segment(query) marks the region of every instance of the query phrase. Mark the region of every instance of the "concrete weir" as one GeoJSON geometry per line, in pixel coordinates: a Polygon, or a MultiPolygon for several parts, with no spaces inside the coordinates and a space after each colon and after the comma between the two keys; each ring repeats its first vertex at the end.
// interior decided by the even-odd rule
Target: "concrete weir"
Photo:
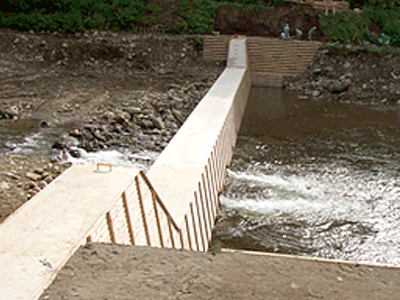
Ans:
{"type": "Polygon", "coordinates": [[[0,225],[0,299],[37,299],[78,247],[88,241],[164,247],[200,251],[207,251],[212,229],[218,208],[218,194],[222,191],[227,167],[231,160],[240,124],[251,87],[251,81],[248,66],[246,39],[234,39],[230,42],[227,67],[154,164],[148,173],[133,169],[113,168],[75,165],[18,210],[0,225]]]}
{"type": "Polygon", "coordinates": [[[183,231],[184,248],[203,251],[207,250],[218,206],[218,194],[223,189],[226,168],[230,163],[239,128],[251,87],[250,75],[247,68],[246,40],[231,40],[227,67],[219,78],[157,160],[149,171],[148,176],[158,194],[168,208],[171,215],[183,231]]]}

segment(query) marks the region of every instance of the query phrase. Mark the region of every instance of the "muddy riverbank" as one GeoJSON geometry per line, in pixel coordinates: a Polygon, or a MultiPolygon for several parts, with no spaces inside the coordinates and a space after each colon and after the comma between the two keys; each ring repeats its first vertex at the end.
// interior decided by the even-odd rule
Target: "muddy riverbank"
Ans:
{"type": "Polygon", "coordinates": [[[354,103],[362,105],[384,106],[388,107],[393,106],[400,106],[400,55],[396,54],[382,54],[354,51],[350,48],[346,50],[329,49],[321,49],[306,72],[295,77],[287,79],[285,83],[285,89],[291,91],[295,91],[306,97],[344,103],[354,103]]]}

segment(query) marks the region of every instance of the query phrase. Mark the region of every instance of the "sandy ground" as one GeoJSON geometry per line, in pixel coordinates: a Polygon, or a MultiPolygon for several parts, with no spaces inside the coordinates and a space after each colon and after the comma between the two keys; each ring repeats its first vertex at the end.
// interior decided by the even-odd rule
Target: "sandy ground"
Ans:
{"type": "Polygon", "coordinates": [[[362,266],[355,264],[327,263],[282,257],[273,257],[234,253],[200,253],[163,249],[102,244],[89,244],[80,248],[61,271],[53,283],[40,299],[201,299],[373,299],[400,299],[400,268],[362,266]]]}

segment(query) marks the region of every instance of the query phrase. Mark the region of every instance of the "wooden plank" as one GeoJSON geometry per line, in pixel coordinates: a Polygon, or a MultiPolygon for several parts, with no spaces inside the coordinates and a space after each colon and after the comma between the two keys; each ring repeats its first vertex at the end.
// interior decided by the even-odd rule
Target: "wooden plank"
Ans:
{"type": "Polygon", "coordinates": [[[196,207],[198,219],[198,223],[199,227],[201,242],[203,247],[203,251],[206,251],[206,243],[204,239],[203,226],[202,227],[203,223],[201,220],[200,209],[198,201],[197,193],[195,191],[194,193],[194,199],[196,207]]]}
{"type": "Polygon", "coordinates": [[[112,243],[116,243],[116,240],[115,233],[111,216],[110,212],[107,212],[106,215],[107,224],[109,232],[110,238],[110,240],[112,243]]]}
{"type": "Polygon", "coordinates": [[[125,212],[125,214],[128,230],[131,244],[134,245],[135,245],[134,232],[133,233],[132,221],[130,215],[129,207],[126,195],[126,194],[125,190],[122,194],[122,199],[125,212]]]}
{"type": "Polygon", "coordinates": [[[151,243],[149,231],[146,216],[146,212],[145,214],[143,199],[140,187],[139,176],[136,176],[135,179],[138,196],[139,205],[143,223],[144,233],[145,231],[146,242],[148,246],[151,246],[151,243]]]}
{"type": "Polygon", "coordinates": [[[154,214],[155,214],[156,224],[158,232],[160,245],[163,249],[164,246],[164,242],[163,239],[162,230],[159,217],[157,206],[156,198],[154,190],[151,190],[152,199],[154,214]]]}

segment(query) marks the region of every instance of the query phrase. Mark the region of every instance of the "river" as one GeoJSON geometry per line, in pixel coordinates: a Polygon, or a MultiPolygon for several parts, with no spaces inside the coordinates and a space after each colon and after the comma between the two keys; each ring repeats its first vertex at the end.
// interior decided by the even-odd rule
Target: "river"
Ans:
{"type": "Polygon", "coordinates": [[[213,246],[252,250],[363,262],[400,265],[400,184],[398,180],[400,168],[400,110],[339,103],[308,99],[299,99],[297,95],[279,89],[253,88],[246,109],[232,163],[228,171],[227,186],[220,197],[221,209],[214,232],[213,246]]]}

